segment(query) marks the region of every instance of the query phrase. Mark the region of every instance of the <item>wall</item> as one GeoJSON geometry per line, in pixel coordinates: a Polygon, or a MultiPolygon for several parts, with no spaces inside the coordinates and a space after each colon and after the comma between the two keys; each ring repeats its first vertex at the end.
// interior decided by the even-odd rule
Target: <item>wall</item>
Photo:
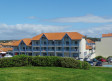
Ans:
{"type": "Polygon", "coordinates": [[[105,57],[112,56],[112,37],[103,37],[100,42],[96,42],[96,56],[99,56],[100,55],[105,57]]]}
{"type": "Polygon", "coordinates": [[[86,42],[85,38],[82,38],[79,44],[80,44],[79,47],[79,51],[80,49],[79,54],[79,58],[84,58],[84,52],[86,52],[86,42]]]}

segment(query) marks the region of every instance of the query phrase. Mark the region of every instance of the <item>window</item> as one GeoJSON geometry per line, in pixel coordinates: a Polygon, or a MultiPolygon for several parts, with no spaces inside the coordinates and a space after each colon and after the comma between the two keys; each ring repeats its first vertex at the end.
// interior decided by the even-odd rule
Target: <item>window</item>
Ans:
{"type": "Polygon", "coordinates": [[[38,50],[38,47],[36,47],[36,50],[38,50]]]}
{"type": "Polygon", "coordinates": [[[46,42],[43,43],[46,45],[46,42]]]}
{"type": "Polygon", "coordinates": [[[75,51],[79,50],[77,49],[79,48],[75,47],[75,51]]]}
{"type": "Polygon", "coordinates": [[[61,47],[58,47],[58,50],[61,50],[61,47]]]}
{"type": "Polygon", "coordinates": [[[35,43],[38,45],[38,42],[35,43]]]}
{"type": "Polygon", "coordinates": [[[22,48],[25,49],[25,47],[22,48]]]}
{"type": "Polygon", "coordinates": [[[54,47],[52,47],[52,50],[54,50],[54,47]]]}
{"type": "Polygon", "coordinates": [[[69,47],[67,47],[66,49],[68,52],[69,48],[69,47]]]}
{"type": "Polygon", "coordinates": [[[75,44],[78,44],[77,40],[76,42],[75,40],[75,44]]]}
{"type": "Polygon", "coordinates": [[[31,49],[31,47],[28,48],[31,49]]]}
{"type": "Polygon", "coordinates": [[[62,56],[62,54],[60,53],[58,53],[57,56],[62,56]]]}
{"type": "Polygon", "coordinates": [[[66,45],[69,45],[69,43],[70,42],[66,41],[66,45]]]}
{"type": "Polygon", "coordinates": [[[44,47],[44,50],[46,50],[46,47],[44,47]]]}
{"type": "Polygon", "coordinates": [[[78,54],[75,54],[74,52],[73,57],[78,57],[78,54]]]}
{"type": "Polygon", "coordinates": [[[53,46],[54,45],[54,41],[52,41],[53,46]]]}

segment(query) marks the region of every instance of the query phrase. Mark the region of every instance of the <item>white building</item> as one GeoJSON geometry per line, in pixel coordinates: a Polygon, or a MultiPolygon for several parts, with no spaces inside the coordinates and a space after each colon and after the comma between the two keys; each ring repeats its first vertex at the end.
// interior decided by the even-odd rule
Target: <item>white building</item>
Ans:
{"type": "Polygon", "coordinates": [[[96,56],[101,56],[105,57],[112,56],[112,33],[108,33],[110,34],[103,34],[101,40],[102,41],[96,42],[96,56]]]}

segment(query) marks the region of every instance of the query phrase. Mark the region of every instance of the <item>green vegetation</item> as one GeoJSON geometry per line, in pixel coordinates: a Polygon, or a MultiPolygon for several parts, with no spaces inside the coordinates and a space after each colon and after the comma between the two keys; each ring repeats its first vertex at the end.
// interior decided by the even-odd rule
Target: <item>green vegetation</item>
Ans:
{"type": "Polygon", "coordinates": [[[99,60],[102,58],[106,60],[108,58],[101,56],[97,56],[95,57],[98,61],[99,60]]]}
{"type": "Polygon", "coordinates": [[[1,68],[6,67],[14,67],[29,66],[42,66],[46,67],[44,66],[57,67],[62,67],[69,68],[84,69],[89,69],[90,68],[90,64],[86,62],[82,62],[78,60],[73,59],[75,58],[62,57],[48,56],[37,56],[31,57],[33,56],[20,55],[16,55],[18,56],[15,56],[11,58],[4,58],[0,59],[0,66],[1,68]]]}
{"type": "Polygon", "coordinates": [[[89,70],[77,69],[70,68],[54,67],[9,67],[7,68],[0,68],[0,81],[112,81],[112,68],[94,67],[89,70]]]}

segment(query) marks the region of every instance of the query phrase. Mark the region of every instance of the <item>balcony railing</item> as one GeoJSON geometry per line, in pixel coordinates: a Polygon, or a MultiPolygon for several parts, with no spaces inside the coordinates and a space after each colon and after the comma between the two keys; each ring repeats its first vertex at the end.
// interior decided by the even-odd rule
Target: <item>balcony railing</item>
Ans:
{"type": "Polygon", "coordinates": [[[14,51],[19,51],[19,49],[14,49],[14,51]]]}
{"type": "Polygon", "coordinates": [[[20,49],[20,51],[25,51],[25,49],[20,49]]]}
{"type": "Polygon", "coordinates": [[[33,51],[41,51],[38,49],[33,49],[33,51]]]}
{"type": "Polygon", "coordinates": [[[40,44],[33,44],[33,46],[40,46],[40,44]]]}
{"type": "Polygon", "coordinates": [[[26,49],[26,51],[32,51],[32,49],[26,49]]]}

